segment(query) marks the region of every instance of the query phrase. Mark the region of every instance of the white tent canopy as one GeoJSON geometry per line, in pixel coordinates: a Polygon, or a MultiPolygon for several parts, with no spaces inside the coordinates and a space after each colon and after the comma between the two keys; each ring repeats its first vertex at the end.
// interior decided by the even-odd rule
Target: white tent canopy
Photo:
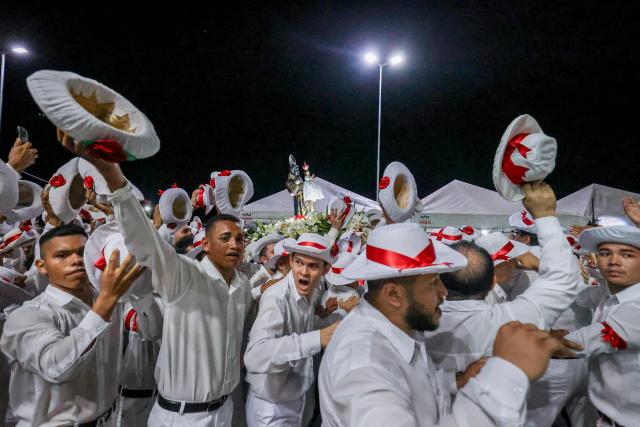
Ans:
{"type": "Polygon", "coordinates": [[[640,199],[640,194],[621,190],[597,184],[591,184],[559,200],[557,206],[559,214],[566,215],[580,216],[590,218],[594,217],[601,220],[601,225],[630,224],[624,212],[622,201],[623,197],[630,196],[636,199],[640,199]]]}
{"type": "MultiPolygon", "coordinates": [[[[457,180],[453,180],[448,184],[422,199],[423,209],[421,213],[414,216],[414,221],[428,228],[439,228],[447,225],[456,226],[470,225],[481,228],[509,228],[508,218],[512,214],[524,209],[521,202],[509,202],[504,199],[495,191],[457,180]]],[[[587,221],[579,215],[573,216],[564,216],[559,219],[566,226],[573,224],[583,224],[587,221]]]]}
{"type": "MultiPolygon", "coordinates": [[[[245,205],[242,212],[242,218],[246,220],[267,219],[275,219],[288,218],[294,216],[294,210],[293,199],[286,189],[276,193],[245,205]]],[[[379,208],[378,203],[365,197],[320,178],[316,177],[315,180],[324,193],[325,198],[316,202],[314,206],[317,212],[325,212],[330,202],[335,199],[349,196],[354,203],[357,212],[374,208],[379,208]]]]}

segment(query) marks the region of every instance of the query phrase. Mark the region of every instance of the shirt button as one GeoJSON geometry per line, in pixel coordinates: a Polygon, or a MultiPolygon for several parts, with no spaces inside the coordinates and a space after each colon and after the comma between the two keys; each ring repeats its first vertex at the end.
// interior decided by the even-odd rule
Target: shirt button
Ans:
{"type": "Polygon", "coordinates": [[[518,393],[522,394],[524,391],[522,387],[517,387],[516,386],[515,391],[518,393]]]}

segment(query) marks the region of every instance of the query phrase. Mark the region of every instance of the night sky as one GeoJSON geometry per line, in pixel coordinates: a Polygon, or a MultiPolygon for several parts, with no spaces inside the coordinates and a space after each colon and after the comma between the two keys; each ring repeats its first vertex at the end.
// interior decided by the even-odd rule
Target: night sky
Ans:
{"type": "Polygon", "coordinates": [[[464,1],[374,4],[342,1],[259,7],[248,4],[236,10],[211,10],[181,2],[156,10],[159,19],[129,9],[126,4],[112,3],[108,11],[84,14],[5,5],[0,13],[0,46],[6,50],[19,41],[33,51],[29,57],[9,56],[7,62],[0,154],[5,160],[19,124],[27,128],[41,158],[27,171],[47,179],[71,156],[56,143],[54,126],[39,112],[26,87],[25,77],[40,69],[72,71],[104,83],[127,97],[151,119],[161,140],[161,151],[150,159],[124,164],[125,174],[154,200],[158,190],[175,182],[189,191],[207,180],[211,170],[244,169],[253,179],[256,199],[284,189],[289,153],[309,163],[314,174],[374,199],[377,119],[378,71],[363,64],[361,54],[372,46],[382,54],[402,49],[408,60],[402,68],[385,69],[383,78],[382,167],[395,159],[406,164],[414,174],[421,198],[455,178],[492,189],[491,166],[499,139],[509,122],[522,112],[534,115],[546,133],[559,140],[557,166],[549,181],[560,197],[594,182],[636,192],[640,191],[637,175],[640,169],[638,87],[640,74],[637,38],[634,33],[640,16],[635,2],[527,2],[464,1]]]}

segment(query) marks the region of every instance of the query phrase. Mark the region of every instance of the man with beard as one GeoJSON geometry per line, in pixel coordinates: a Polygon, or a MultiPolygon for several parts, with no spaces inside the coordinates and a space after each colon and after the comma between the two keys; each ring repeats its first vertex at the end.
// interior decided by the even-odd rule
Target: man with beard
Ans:
{"type": "Polygon", "coordinates": [[[341,273],[348,279],[364,279],[368,281],[368,291],[361,303],[342,321],[325,352],[319,375],[320,401],[324,426],[379,426],[402,425],[422,426],[445,425],[468,425],[471,419],[474,426],[517,425],[523,420],[529,380],[539,377],[544,371],[551,353],[563,347],[559,340],[531,325],[524,325],[514,322],[502,328],[494,345],[494,357],[488,359],[479,374],[477,367],[466,374],[453,407],[449,397],[455,383],[452,375],[436,370],[427,353],[423,332],[437,329],[441,313],[439,306],[448,292],[439,279],[439,273],[458,270],[467,264],[467,258],[437,241],[431,240],[417,224],[403,223],[376,228],[369,236],[366,250],[341,273]]]}
{"type": "Polygon", "coordinates": [[[61,134],[59,138],[65,147],[95,165],[106,181],[112,193],[111,200],[127,247],[140,263],[151,270],[153,286],[165,302],[162,341],[156,372],[158,387],[158,399],[151,412],[148,424],[155,427],[170,426],[231,426],[233,405],[229,395],[239,383],[241,346],[245,319],[252,302],[247,279],[236,271],[244,249],[244,235],[236,216],[221,214],[213,217],[207,222],[202,247],[206,255],[200,262],[180,255],[159,234],[132,193],[132,186],[125,178],[119,165],[91,156],[86,147],[61,134]]]}
{"type": "Polygon", "coordinates": [[[118,377],[122,351],[122,306],[117,302],[144,269],[134,265],[129,255],[119,267],[119,251],[114,251],[102,276],[100,291],[96,292],[89,282],[83,260],[83,251],[87,239],[83,229],[74,225],[64,225],[45,233],[40,239],[40,259],[35,260],[39,272],[46,275],[50,283],[44,292],[11,313],[8,317],[0,342],[0,348],[6,356],[11,368],[10,399],[13,412],[18,421],[18,426],[47,425],[94,425],[106,422],[111,416],[118,390],[118,377]]]}
{"type": "Polygon", "coordinates": [[[334,260],[331,251],[331,244],[325,237],[311,233],[304,233],[295,241],[284,241],[283,247],[290,255],[291,270],[288,275],[272,286],[262,295],[258,315],[250,334],[250,339],[244,359],[247,370],[247,381],[251,387],[246,406],[248,427],[267,426],[301,426],[306,394],[314,382],[313,356],[319,353],[329,342],[338,322],[319,330],[314,313],[315,302],[322,277],[326,274],[334,260]]]}

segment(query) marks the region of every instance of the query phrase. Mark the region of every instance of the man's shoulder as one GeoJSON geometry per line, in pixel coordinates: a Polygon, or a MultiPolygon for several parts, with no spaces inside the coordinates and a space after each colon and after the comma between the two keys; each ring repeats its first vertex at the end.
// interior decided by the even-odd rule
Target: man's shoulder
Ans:
{"type": "Polygon", "coordinates": [[[53,311],[46,299],[46,294],[42,293],[31,300],[25,302],[19,307],[9,313],[8,313],[4,329],[5,331],[9,330],[16,325],[30,325],[36,322],[48,321],[54,317],[53,311]]]}

